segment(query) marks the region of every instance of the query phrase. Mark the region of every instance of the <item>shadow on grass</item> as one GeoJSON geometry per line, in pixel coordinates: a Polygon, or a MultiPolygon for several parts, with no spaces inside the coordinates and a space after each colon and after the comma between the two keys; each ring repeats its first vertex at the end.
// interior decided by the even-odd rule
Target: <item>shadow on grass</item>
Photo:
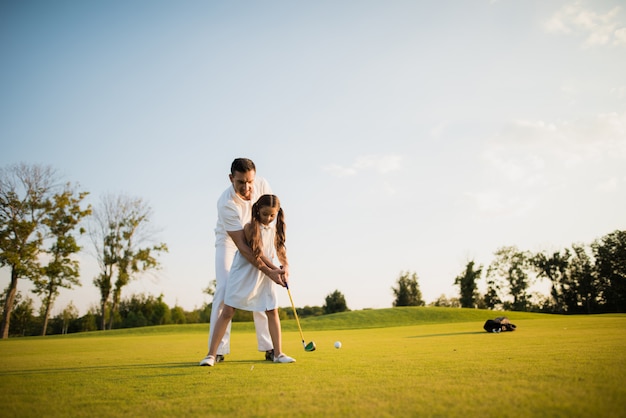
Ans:
{"type": "Polygon", "coordinates": [[[84,366],[53,368],[26,370],[17,370],[0,372],[0,377],[14,375],[31,375],[53,373],[71,373],[84,372],[101,371],[120,370],[157,369],[166,369],[170,370],[177,369],[184,369],[198,366],[197,362],[191,363],[186,362],[184,363],[172,363],[150,364],[137,364],[94,366],[84,366]]]}
{"type": "MultiPolygon", "coordinates": [[[[171,372],[165,375],[164,374],[140,376],[134,375],[134,377],[142,377],[146,378],[170,375],[187,374],[182,371],[193,368],[204,369],[209,369],[209,367],[200,367],[198,362],[171,363],[147,364],[127,364],[121,365],[89,366],[64,367],[54,368],[43,368],[27,370],[0,371],[0,379],[4,376],[18,376],[39,375],[63,373],[87,373],[101,371],[128,371],[133,370],[137,372],[143,370],[158,369],[171,372]]],[[[253,365],[261,363],[270,363],[265,360],[244,360],[228,361],[229,364],[249,364],[253,365]]]]}
{"type": "Polygon", "coordinates": [[[406,338],[421,338],[442,337],[454,336],[465,335],[470,335],[485,334],[489,334],[484,331],[473,331],[471,332],[458,332],[452,333],[430,334],[415,336],[411,336],[406,338]]]}

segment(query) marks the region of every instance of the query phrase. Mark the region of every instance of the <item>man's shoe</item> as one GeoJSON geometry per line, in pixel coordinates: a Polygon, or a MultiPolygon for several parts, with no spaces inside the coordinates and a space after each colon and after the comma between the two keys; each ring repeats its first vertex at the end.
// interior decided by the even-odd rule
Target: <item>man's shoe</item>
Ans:
{"type": "Polygon", "coordinates": [[[271,350],[266,351],[265,356],[265,360],[268,361],[273,361],[274,359],[274,351],[273,349],[271,350]]]}
{"type": "Polygon", "coordinates": [[[283,353],[278,356],[274,358],[273,362],[276,363],[292,363],[297,361],[295,359],[288,356],[283,353]]]}
{"type": "Polygon", "coordinates": [[[220,354],[216,355],[215,362],[216,363],[224,362],[225,360],[225,359],[224,355],[218,355],[220,354]]]}
{"type": "Polygon", "coordinates": [[[210,355],[208,355],[198,364],[201,366],[214,366],[215,362],[215,357],[210,355]]]}

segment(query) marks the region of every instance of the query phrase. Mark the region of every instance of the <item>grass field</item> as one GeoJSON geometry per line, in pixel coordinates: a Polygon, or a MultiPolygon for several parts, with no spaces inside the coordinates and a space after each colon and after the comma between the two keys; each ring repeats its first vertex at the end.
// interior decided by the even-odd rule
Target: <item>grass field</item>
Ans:
{"type": "Polygon", "coordinates": [[[206,352],[208,325],[167,326],[58,336],[21,338],[0,341],[0,417],[136,417],[273,416],[474,417],[626,417],[626,315],[558,316],[523,313],[506,313],[519,328],[514,333],[488,334],[481,329],[485,320],[496,316],[495,312],[440,308],[397,308],[351,312],[302,320],[305,340],[314,340],[319,348],[315,352],[305,353],[294,321],[283,321],[283,342],[287,353],[297,358],[297,363],[282,365],[262,361],[263,355],[257,352],[252,323],[234,323],[232,339],[233,353],[213,368],[196,366],[206,352]],[[344,344],[339,351],[332,346],[337,339],[344,344]]]}

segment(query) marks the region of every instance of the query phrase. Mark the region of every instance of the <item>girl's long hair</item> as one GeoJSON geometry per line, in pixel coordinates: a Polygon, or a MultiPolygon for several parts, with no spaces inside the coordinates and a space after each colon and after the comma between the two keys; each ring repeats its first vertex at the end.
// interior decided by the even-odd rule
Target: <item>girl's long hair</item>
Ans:
{"type": "Polygon", "coordinates": [[[252,217],[251,222],[252,230],[251,239],[249,243],[254,255],[257,259],[261,257],[262,253],[262,245],[260,229],[261,225],[260,218],[260,212],[261,208],[266,207],[277,208],[275,244],[277,255],[284,254],[286,250],[285,246],[286,234],[285,235],[286,227],[284,220],[284,213],[280,205],[280,201],[277,196],[267,194],[262,196],[253,204],[252,211],[252,217]]]}

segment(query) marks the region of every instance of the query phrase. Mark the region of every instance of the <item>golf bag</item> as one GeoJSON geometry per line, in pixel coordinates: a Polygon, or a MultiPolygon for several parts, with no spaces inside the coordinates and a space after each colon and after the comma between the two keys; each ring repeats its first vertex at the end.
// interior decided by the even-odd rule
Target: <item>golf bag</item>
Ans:
{"type": "Polygon", "coordinates": [[[507,317],[498,317],[494,319],[490,319],[486,321],[483,327],[487,332],[495,333],[499,333],[503,331],[513,331],[516,329],[516,325],[512,324],[507,317]]]}

